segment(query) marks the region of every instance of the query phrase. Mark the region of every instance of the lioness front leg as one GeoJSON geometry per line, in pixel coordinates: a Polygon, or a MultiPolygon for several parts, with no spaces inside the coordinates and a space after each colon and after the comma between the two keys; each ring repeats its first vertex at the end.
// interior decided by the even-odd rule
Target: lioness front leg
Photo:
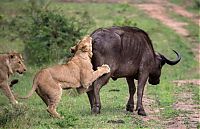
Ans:
{"type": "Polygon", "coordinates": [[[1,84],[0,85],[2,86],[0,86],[3,91],[3,92],[9,99],[12,104],[18,104],[18,100],[17,102],[13,94],[12,93],[12,92],[8,84],[7,83],[3,83],[1,84]]]}
{"type": "Polygon", "coordinates": [[[101,76],[104,74],[111,72],[110,71],[110,67],[106,64],[103,65],[99,67],[98,66],[96,71],[93,71],[92,76],[84,78],[86,79],[84,81],[83,79],[83,84],[82,84],[84,88],[88,88],[91,84],[101,76]]]}

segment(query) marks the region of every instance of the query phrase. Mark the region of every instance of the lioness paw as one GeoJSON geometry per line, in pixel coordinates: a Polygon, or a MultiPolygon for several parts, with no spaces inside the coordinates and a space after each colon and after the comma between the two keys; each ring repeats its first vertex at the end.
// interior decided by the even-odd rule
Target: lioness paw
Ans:
{"type": "Polygon", "coordinates": [[[101,66],[104,70],[105,68],[105,73],[109,73],[110,72],[110,68],[109,65],[105,64],[104,64],[101,66]]]}

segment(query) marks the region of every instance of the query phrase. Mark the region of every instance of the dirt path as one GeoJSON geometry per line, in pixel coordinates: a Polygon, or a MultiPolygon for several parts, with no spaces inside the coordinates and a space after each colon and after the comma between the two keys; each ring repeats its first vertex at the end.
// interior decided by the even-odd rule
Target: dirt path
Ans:
{"type": "Polygon", "coordinates": [[[177,86],[180,86],[182,90],[184,91],[180,93],[182,94],[176,94],[176,101],[173,106],[173,108],[180,111],[180,115],[175,118],[176,119],[174,123],[172,124],[168,124],[171,123],[175,120],[170,120],[166,122],[166,123],[170,129],[172,128],[175,129],[179,129],[179,126],[177,126],[177,123],[180,123],[182,125],[183,129],[185,128],[190,129],[196,129],[200,121],[199,118],[200,108],[199,110],[199,105],[194,103],[193,97],[194,95],[192,91],[189,90],[191,89],[184,88],[188,85],[186,82],[186,85],[183,83],[181,84],[177,83],[177,86]]]}
{"type": "MultiPolygon", "coordinates": [[[[139,8],[145,11],[150,16],[160,21],[164,24],[172,29],[177,33],[182,36],[187,37],[191,36],[190,35],[189,31],[186,29],[185,28],[188,24],[185,22],[176,21],[176,20],[171,18],[167,13],[169,11],[171,11],[176,14],[190,19],[196,24],[200,26],[200,16],[196,14],[196,15],[192,13],[189,12],[182,7],[176,5],[168,2],[167,0],[147,0],[149,1],[145,3],[141,3],[137,4],[137,2],[136,1],[138,0],[132,0],[136,2],[131,2],[136,4],[133,5],[135,5],[139,8]]],[[[193,50],[199,63],[200,63],[200,44],[197,44],[197,45],[193,50]]],[[[196,41],[192,41],[190,38],[191,42],[198,42],[196,41]]]]}
{"type": "Polygon", "coordinates": [[[183,8],[181,7],[168,2],[169,1],[163,0],[149,0],[149,2],[148,3],[136,4],[137,7],[147,12],[148,12],[149,16],[150,16],[160,21],[164,24],[171,28],[176,32],[182,36],[188,36],[189,34],[189,32],[184,27],[188,24],[184,22],[177,21],[171,18],[167,15],[167,13],[169,10],[173,10],[173,12],[179,15],[192,19],[193,22],[197,24],[199,24],[199,20],[198,17],[191,13],[187,11],[183,8]]]}

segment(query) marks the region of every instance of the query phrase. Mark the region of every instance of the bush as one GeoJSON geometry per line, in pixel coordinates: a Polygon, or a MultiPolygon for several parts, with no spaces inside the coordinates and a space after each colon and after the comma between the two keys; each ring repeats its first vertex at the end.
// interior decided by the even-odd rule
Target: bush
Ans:
{"type": "Polygon", "coordinates": [[[200,7],[200,0],[195,0],[195,7],[199,9],[200,7]]]}
{"type": "Polygon", "coordinates": [[[56,62],[62,58],[66,56],[68,57],[70,55],[69,50],[70,47],[79,39],[84,35],[86,34],[87,30],[91,24],[91,21],[87,12],[84,12],[81,16],[81,20],[77,20],[79,19],[75,17],[69,17],[67,18],[63,16],[61,11],[57,10],[48,10],[46,6],[44,7],[46,8],[40,7],[35,7],[36,5],[32,3],[31,4],[32,6],[26,10],[24,11],[27,12],[23,15],[15,17],[10,23],[10,28],[16,32],[17,32],[17,36],[21,39],[22,39],[25,45],[25,53],[28,63],[33,65],[35,64],[40,66],[41,65],[49,63],[56,62]]]}

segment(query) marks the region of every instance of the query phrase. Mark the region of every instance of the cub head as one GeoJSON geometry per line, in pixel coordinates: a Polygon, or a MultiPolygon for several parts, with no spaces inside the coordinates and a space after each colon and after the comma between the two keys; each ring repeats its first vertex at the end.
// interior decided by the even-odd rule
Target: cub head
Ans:
{"type": "Polygon", "coordinates": [[[9,62],[9,66],[13,72],[14,74],[16,72],[20,74],[24,73],[26,71],[26,67],[23,62],[24,61],[21,54],[20,53],[12,52],[10,53],[8,53],[9,62]]]}
{"type": "Polygon", "coordinates": [[[92,38],[89,36],[85,36],[82,40],[78,42],[75,46],[71,47],[71,53],[75,53],[79,51],[80,52],[87,52],[89,55],[89,57],[92,57],[93,53],[92,55],[92,38]]]}

